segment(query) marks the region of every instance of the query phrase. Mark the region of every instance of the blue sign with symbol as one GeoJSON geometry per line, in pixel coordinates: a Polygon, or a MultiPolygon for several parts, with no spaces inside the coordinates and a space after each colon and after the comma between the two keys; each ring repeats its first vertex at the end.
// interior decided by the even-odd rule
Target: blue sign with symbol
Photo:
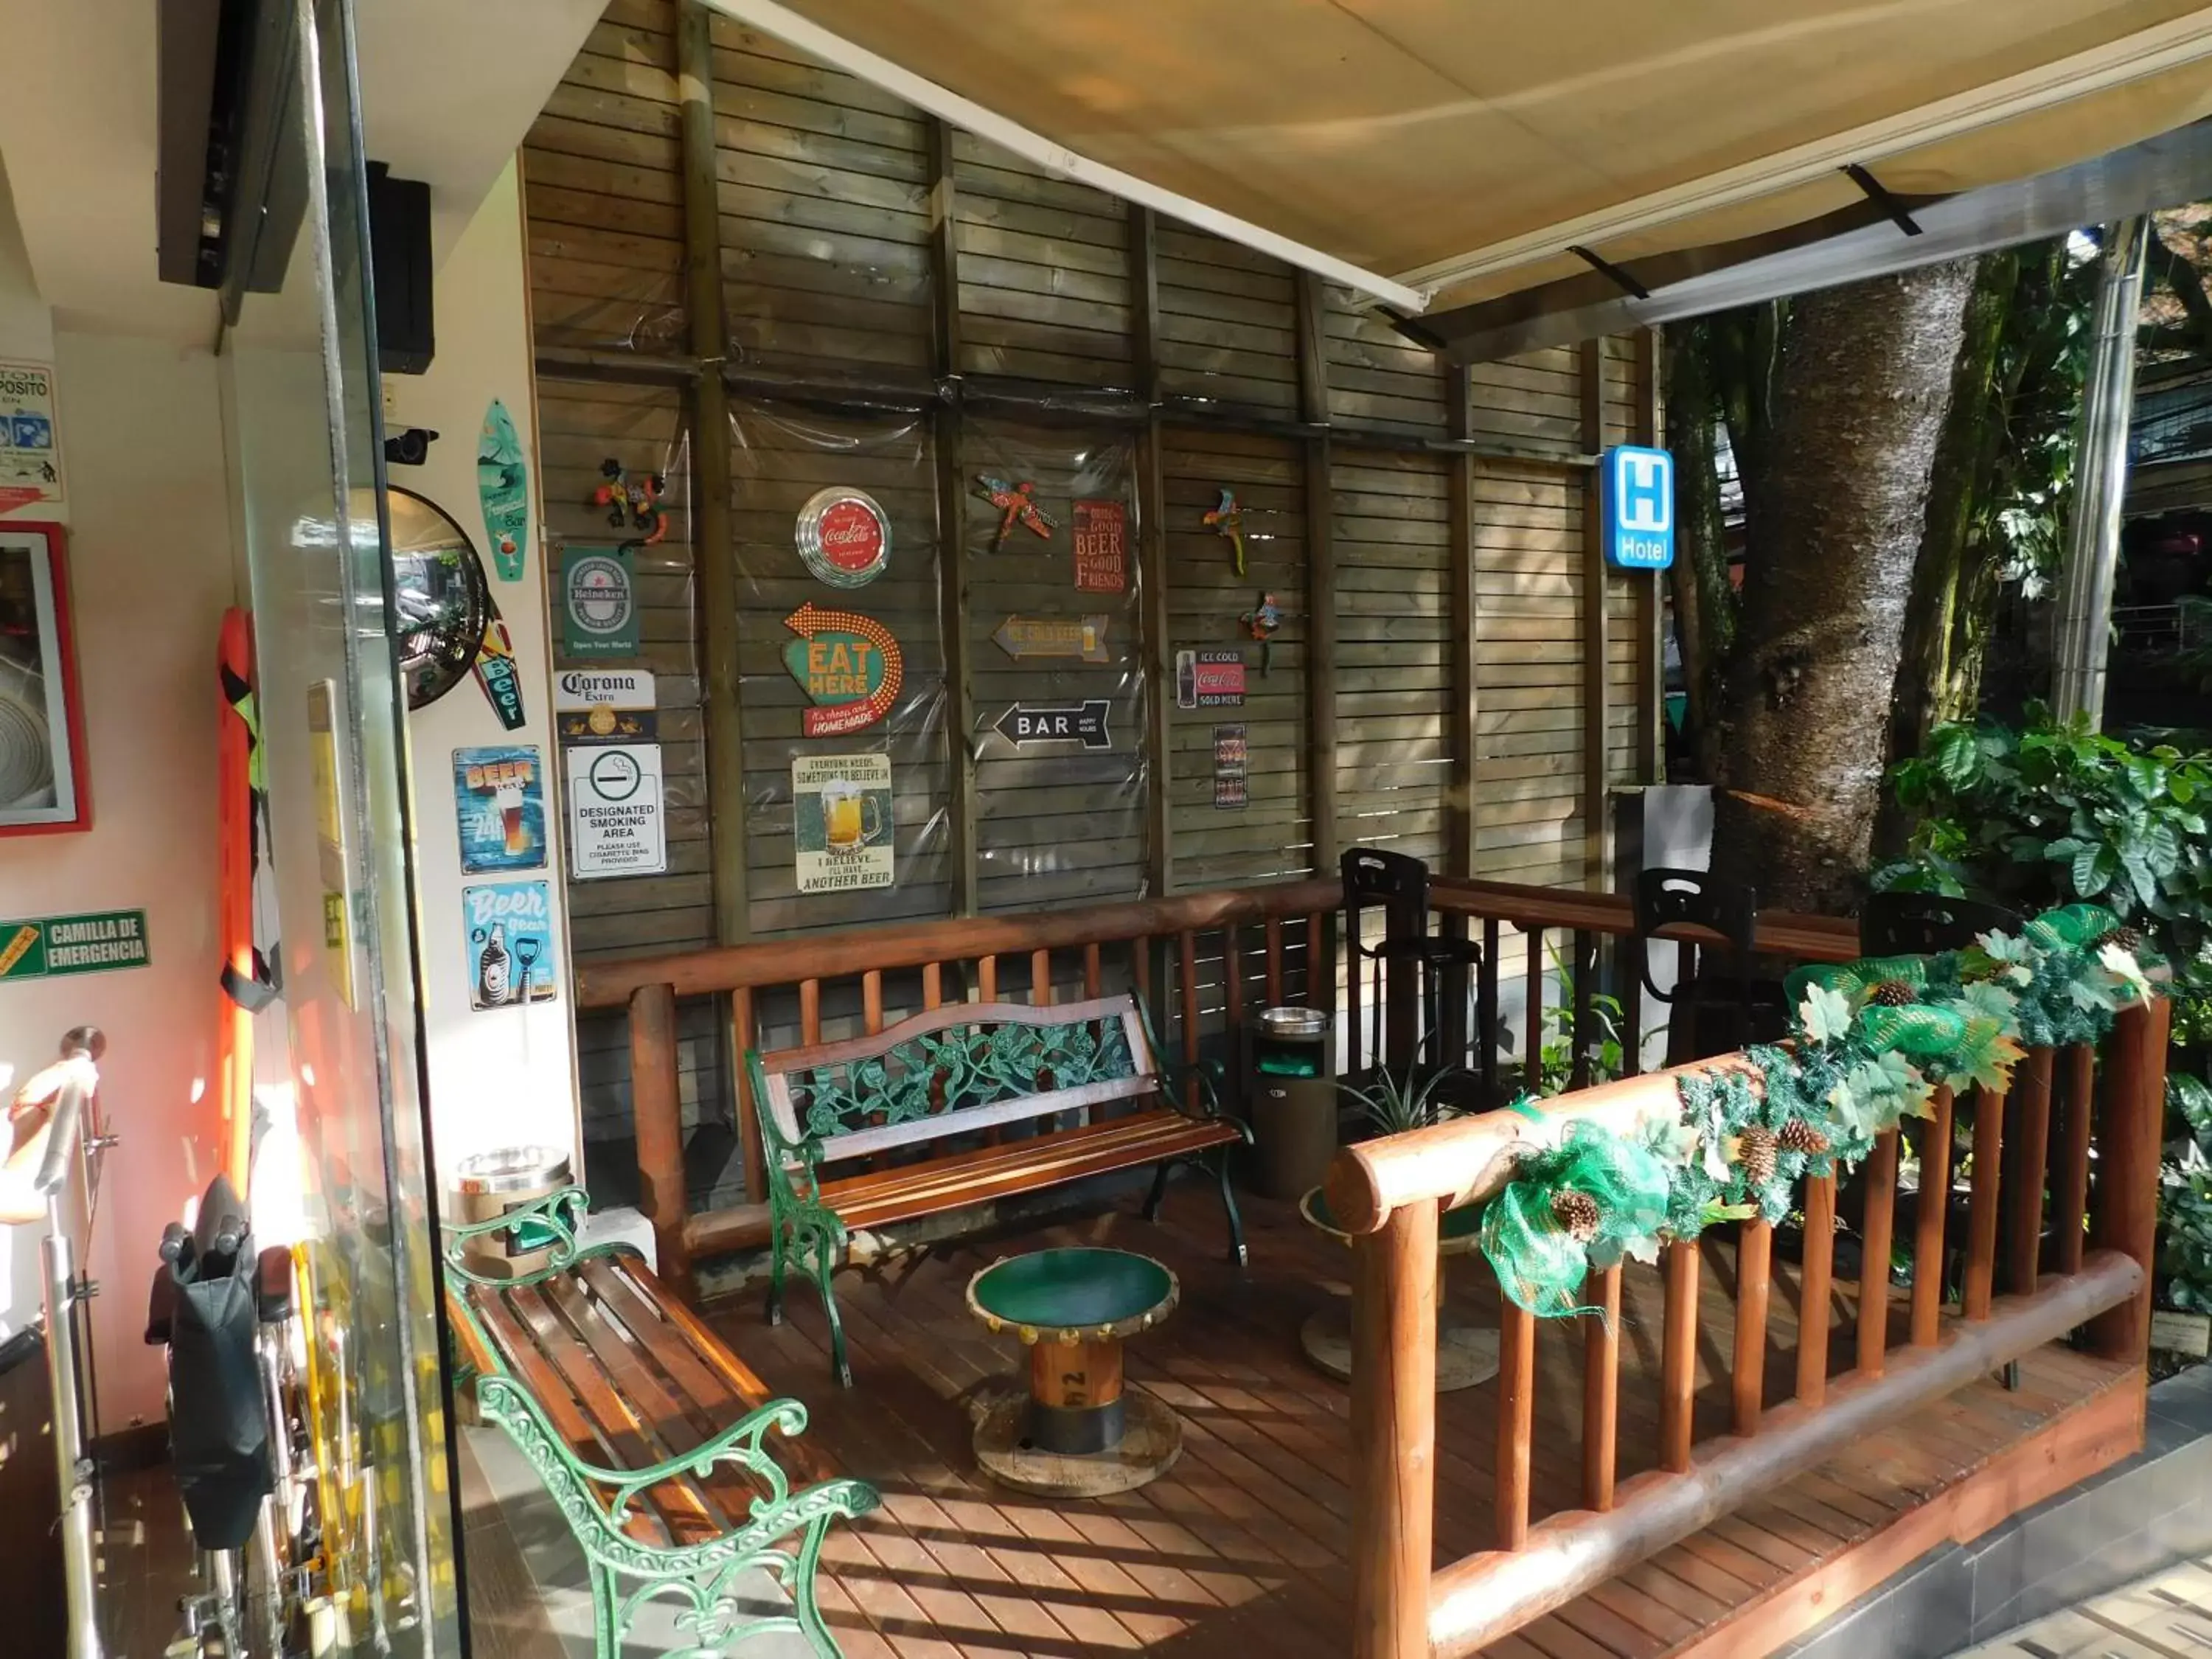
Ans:
{"type": "Polygon", "coordinates": [[[1606,559],[1615,568],[1656,570],[1671,567],[1674,554],[1674,498],[1673,459],[1666,450],[1637,446],[1619,446],[1607,450],[1601,459],[1601,497],[1606,559]]]}

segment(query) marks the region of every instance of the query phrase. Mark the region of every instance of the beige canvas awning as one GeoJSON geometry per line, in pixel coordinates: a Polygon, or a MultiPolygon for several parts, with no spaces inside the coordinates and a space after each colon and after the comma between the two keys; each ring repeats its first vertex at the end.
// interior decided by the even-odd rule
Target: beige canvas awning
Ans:
{"type": "Polygon", "coordinates": [[[718,8],[1048,164],[1278,253],[1406,309],[1469,305],[1589,271],[1583,249],[1611,264],[1746,240],[1869,205],[1854,166],[1896,198],[1940,197],[2049,172],[2212,114],[2212,9],[2166,0],[711,0],[718,8]]]}

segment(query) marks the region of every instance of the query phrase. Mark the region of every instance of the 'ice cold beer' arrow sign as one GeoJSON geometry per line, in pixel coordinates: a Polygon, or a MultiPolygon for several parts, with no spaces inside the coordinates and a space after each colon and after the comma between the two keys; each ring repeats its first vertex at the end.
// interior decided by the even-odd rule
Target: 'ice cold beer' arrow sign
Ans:
{"type": "Polygon", "coordinates": [[[1109,702],[1104,699],[1086,701],[1078,706],[1061,708],[1012,707],[996,723],[994,730],[1018,746],[1060,742],[1079,742],[1085,750],[1105,750],[1112,748],[1108,725],[1109,702]]]}

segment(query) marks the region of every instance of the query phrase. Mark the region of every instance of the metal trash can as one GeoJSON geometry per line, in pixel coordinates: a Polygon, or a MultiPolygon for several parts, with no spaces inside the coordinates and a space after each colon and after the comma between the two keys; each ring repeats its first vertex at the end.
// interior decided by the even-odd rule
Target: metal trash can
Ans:
{"type": "MultiPolygon", "coordinates": [[[[463,1224],[490,1221],[544,1197],[573,1182],[569,1157],[557,1149],[543,1146],[498,1148],[464,1158],[457,1167],[453,1209],[454,1219],[463,1224]]],[[[525,1224],[510,1232],[487,1233],[467,1241],[463,1254],[474,1271],[489,1277],[518,1278],[539,1270],[550,1261],[556,1237],[543,1225],[525,1224]]]]}
{"type": "Polygon", "coordinates": [[[1328,1015],[1322,1011],[1297,1006],[1279,1006],[1261,1011],[1251,1035],[1252,1070],[1249,1086],[1256,1164],[1255,1185],[1265,1196],[1294,1201],[1320,1183],[1338,1145],[1339,1091],[1328,1065],[1328,1015]]]}

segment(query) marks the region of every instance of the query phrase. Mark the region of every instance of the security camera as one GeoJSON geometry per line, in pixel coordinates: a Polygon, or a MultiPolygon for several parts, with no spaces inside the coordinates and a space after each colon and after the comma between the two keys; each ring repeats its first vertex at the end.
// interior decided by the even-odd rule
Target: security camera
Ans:
{"type": "Polygon", "coordinates": [[[436,431],[416,428],[410,428],[386,439],[385,450],[387,464],[415,466],[423,465],[427,460],[429,445],[441,435],[436,431]]]}

